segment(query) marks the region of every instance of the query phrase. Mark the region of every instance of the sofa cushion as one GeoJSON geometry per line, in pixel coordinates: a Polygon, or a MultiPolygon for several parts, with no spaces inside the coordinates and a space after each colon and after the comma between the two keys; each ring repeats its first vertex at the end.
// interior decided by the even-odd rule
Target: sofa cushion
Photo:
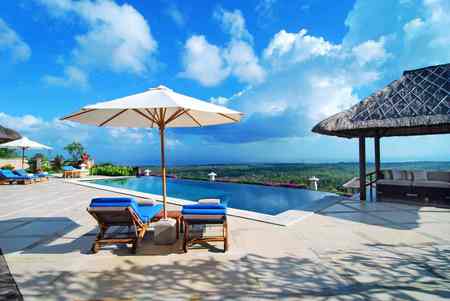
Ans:
{"type": "Polygon", "coordinates": [[[381,185],[398,186],[411,186],[411,183],[413,182],[406,180],[387,180],[381,179],[383,180],[379,180],[375,183],[377,183],[377,185],[381,185]]]}
{"type": "Polygon", "coordinates": [[[402,176],[402,172],[399,170],[394,169],[390,172],[392,172],[392,180],[404,180],[404,177],[402,176]]]}
{"type": "Polygon", "coordinates": [[[417,181],[413,182],[413,184],[414,187],[424,187],[435,188],[439,188],[450,189],[450,182],[436,181],[417,181]]]}
{"type": "Polygon", "coordinates": [[[416,181],[427,181],[427,172],[422,170],[418,170],[420,171],[413,171],[413,180],[416,181]]]}
{"type": "Polygon", "coordinates": [[[391,170],[383,170],[382,173],[383,179],[388,180],[392,180],[392,174],[391,170]]]}
{"type": "Polygon", "coordinates": [[[446,182],[450,182],[450,172],[438,171],[433,171],[427,173],[428,180],[433,181],[439,181],[446,182]]]}

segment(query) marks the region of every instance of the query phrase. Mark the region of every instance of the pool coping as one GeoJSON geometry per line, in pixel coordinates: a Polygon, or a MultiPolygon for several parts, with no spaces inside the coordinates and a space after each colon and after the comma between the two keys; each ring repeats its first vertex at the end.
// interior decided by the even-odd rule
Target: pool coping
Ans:
{"type": "MultiPolygon", "coordinates": [[[[285,211],[276,215],[272,215],[234,208],[227,208],[227,214],[235,217],[267,223],[279,226],[290,226],[320,211],[337,203],[342,200],[342,196],[335,195],[337,196],[331,196],[325,200],[322,200],[302,210],[298,209],[285,211]]],[[[154,200],[162,203],[162,195],[141,192],[134,190],[127,189],[91,183],[88,181],[108,179],[118,179],[135,178],[132,176],[114,177],[100,176],[102,177],[73,179],[66,179],[65,182],[106,191],[113,192],[140,198],[154,200]]],[[[167,203],[180,206],[191,204],[196,204],[196,202],[172,197],[167,197],[167,203]]]]}

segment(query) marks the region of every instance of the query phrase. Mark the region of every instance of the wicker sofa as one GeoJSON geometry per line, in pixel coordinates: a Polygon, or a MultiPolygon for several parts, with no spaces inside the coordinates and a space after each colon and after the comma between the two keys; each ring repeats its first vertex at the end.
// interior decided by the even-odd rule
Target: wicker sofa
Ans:
{"type": "Polygon", "coordinates": [[[389,197],[405,199],[410,199],[427,203],[450,206],[450,171],[416,171],[394,170],[383,170],[381,179],[377,180],[377,195],[383,199],[383,197],[389,197]]]}

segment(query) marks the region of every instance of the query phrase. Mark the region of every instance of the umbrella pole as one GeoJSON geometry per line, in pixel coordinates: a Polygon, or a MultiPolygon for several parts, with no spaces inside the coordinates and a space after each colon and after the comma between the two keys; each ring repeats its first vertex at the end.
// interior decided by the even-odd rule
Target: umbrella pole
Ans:
{"type": "Polygon", "coordinates": [[[24,157],[25,149],[23,146],[22,151],[22,169],[24,169],[24,157]]]}
{"type": "Polygon", "coordinates": [[[165,139],[164,134],[165,129],[163,125],[161,128],[160,126],[160,135],[161,155],[161,169],[162,183],[163,203],[163,218],[167,220],[166,196],[167,198],[166,178],[165,154],[165,150],[164,139],[165,139]]]}

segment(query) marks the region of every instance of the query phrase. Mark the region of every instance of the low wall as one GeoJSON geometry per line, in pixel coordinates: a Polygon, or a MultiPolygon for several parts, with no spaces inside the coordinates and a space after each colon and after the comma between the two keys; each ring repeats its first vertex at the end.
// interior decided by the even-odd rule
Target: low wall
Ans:
{"type": "MultiPolygon", "coordinates": [[[[12,158],[8,159],[0,159],[0,167],[2,167],[6,165],[12,165],[16,167],[17,168],[22,168],[22,158],[12,158]]],[[[29,166],[27,162],[25,159],[24,168],[28,168],[29,166]]]]}

